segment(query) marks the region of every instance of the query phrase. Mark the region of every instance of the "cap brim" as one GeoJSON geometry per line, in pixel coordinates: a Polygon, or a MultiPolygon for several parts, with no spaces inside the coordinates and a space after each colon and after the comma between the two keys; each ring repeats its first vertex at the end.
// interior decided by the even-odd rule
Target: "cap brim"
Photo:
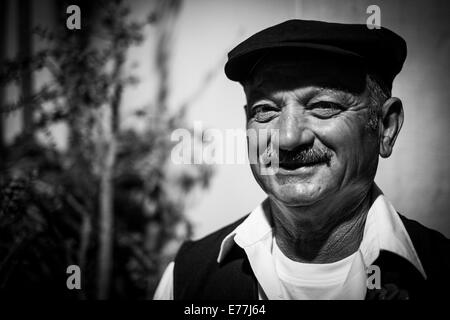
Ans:
{"type": "Polygon", "coordinates": [[[291,42],[287,43],[276,43],[259,47],[254,47],[239,53],[239,55],[233,56],[233,52],[230,52],[230,57],[224,68],[225,74],[230,80],[237,81],[242,81],[247,77],[262,58],[268,54],[275,52],[281,52],[285,50],[292,51],[293,48],[300,53],[304,53],[309,52],[314,53],[318,52],[341,56],[350,57],[362,61],[363,57],[356,53],[351,51],[344,50],[338,47],[328,45],[300,42],[291,42]]]}

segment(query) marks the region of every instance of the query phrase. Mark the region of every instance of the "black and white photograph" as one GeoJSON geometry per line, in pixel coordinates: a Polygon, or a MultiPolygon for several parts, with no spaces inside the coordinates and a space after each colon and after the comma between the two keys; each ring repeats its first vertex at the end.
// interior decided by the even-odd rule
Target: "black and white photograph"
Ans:
{"type": "Polygon", "coordinates": [[[272,319],[276,305],[267,300],[296,300],[282,306],[300,308],[302,300],[380,300],[449,301],[450,295],[450,5],[449,1],[284,0],[0,0],[0,300],[116,300],[148,301],[150,306],[176,306],[172,313],[176,319],[219,318],[272,319]]]}

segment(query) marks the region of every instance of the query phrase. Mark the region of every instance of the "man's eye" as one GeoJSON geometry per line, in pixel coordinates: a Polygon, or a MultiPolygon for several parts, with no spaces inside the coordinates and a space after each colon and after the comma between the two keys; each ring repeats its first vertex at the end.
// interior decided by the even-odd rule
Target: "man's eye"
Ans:
{"type": "Polygon", "coordinates": [[[278,109],[275,107],[268,105],[264,104],[262,105],[258,105],[252,108],[251,114],[254,119],[259,122],[263,122],[271,120],[274,117],[278,114],[278,109]]]}
{"type": "Polygon", "coordinates": [[[321,101],[323,102],[318,102],[313,104],[310,108],[311,112],[315,115],[321,118],[326,118],[331,117],[339,113],[343,110],[343,107],[337,103],[331,102],[321,101]]]}

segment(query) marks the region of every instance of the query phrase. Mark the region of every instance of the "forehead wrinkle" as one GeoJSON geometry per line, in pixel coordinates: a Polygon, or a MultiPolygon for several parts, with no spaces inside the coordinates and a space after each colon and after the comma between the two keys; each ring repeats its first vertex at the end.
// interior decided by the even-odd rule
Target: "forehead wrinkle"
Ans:
{"type": "Polygon", "coordinates": [[[291,97],[298,102],[302,102],[310,99],[317,94],[320,88],[315,86],[303,86],[296,89],[292,89],[274,88],[261,86],[258,88],[247,90],[247,98],[249,102],[253,102],[259,100],[266,99],[271,100],[278,104],[287,104],[291,97]]]}
{"type": "Polygon", "coordinates": [[[253,102],[257,100],[266,98],[267,99],[273,100],[278,103],[285,103],[286,101],[287,94],[292,93],[297,101],[306,101],[322,94],[338,98],[343,104],[351,107],[356,106],[364,102],[363,98],[340,89],[316,86],[301,86],[295,89],[290,89],[276,88],[276,84],[270,85],[270,81],[264,81],[262,78],[258,83],[252,83],[247,86],[246,91],[248,102],[253,102]],[[266,84],[269,82],[269,85],[266,84]]]}
{"type": "Polygon", "coordinates": [[[296,56],[294,57],[286,57],[282,59],[275,57],[266,60],[253,70],[245,82],[250,90],[260,89],[256,94],[267,94],[276,90],[297,91],[298,88],[302,88],[311,87],[326,92],[323,94],[332,94],[336,97],[337,93],[340,99],[350,105],[357,104],[355,95],[358,96],[364,92],[364,85],[361,84],[360,89],[355,89],[359,84],[359,74],[353,74],[351,70],[347,73],[347,67],[342,65],[335,61],[325,60],[319,60],[316,56],[300,59],[296,56]],[[341,91],[348,92],[346,94],[341,91]]]}
{"type": "MultiPolygon", "coordinates": [[[[267,76],[267,71],[272,69],[268,69],[258,72],[244,84],[244,89],[245,93],[251,97],[256,96],[264,96],[271,95],[283,92],[290,92],[297,91],[301,89],[310,89],[316,91],[322,89],[318,86],[314,85],[300,85],[297,87],[291,88],[287,83],[286,78],[292,78],[292,74],[286,73],[285,75],[281,73],[276,69],[277,73],[274,75],[270,73],[267,76]],[[281,78],[276,78],[281,76],[281,78]],[[273,80],[275,77],[275,81],[273,80]]],[[[293,84],[295,80],[293,80],[290,84],[293,84]]]]}
{"type": "Polygon", "coordinates": [[[367,86],[362,94],[357,94],[347,91],[343,88],[339,88],[331,86],[322,86],[317,84],[313,84],[314,80],[308,86],[308,78],[302,79],[302,66],[288,62],[276,62],[278,63],[262,65],[253,72],[253,76],[249,78],[244,85],[244,89],[247,96],[247,102],[250,103],[258,99],[265,98],[275,100],[281,103],[279,95],[281,93],[283,98],[287,96],[283,93],[293,92],[298,101],[306,101],[318,95],[322,94],[337,98],[346,106],[353,107],[365,102],[364,96],[367,92],[367,86]],[[301,89],[307,89],[306,91],[301,89]]]}

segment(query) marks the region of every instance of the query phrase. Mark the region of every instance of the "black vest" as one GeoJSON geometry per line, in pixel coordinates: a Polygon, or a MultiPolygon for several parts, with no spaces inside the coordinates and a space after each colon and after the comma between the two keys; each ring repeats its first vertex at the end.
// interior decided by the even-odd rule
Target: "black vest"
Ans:
{"type": "MultiPolygon", "coordinates": [[[[225,257],[221,263],[217,262],[220,246],[224,238],[238,226],[246,217],[239,220],[199,240],[185,242],[181,247],[175,259],[174,278],[174,300],[190,299],[213,300],[258,300],[258,285],[244,250],[235,244],[225,257]]],[[[417,222],[400,216],[417,252],[427,275],[427,280],[424,280],[419,271],[408,261],[397,255],[383,250],[373,264],[380,267],[381,275],[382,290],[367,290],[366,299],[395,298],[399,296],[398,292],[406,293],[410,299],[443,299],[449,297],[450,281],[450,241],[438,232],[425,227],[417,222]]]]}

